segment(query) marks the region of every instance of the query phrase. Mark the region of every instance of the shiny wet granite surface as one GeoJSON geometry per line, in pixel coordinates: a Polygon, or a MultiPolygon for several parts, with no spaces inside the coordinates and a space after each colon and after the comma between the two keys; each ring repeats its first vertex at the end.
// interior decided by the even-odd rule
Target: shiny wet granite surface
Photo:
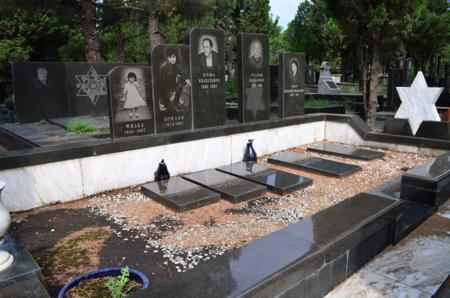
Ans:
{"type": "Polygon", "coordinates": [[[153,182],[142,185],[141,189],[144,194],[155,199],[169,207],[181,212],[217,202],[220,198],[220,194],[183,179],[179,177],[175,177],[168,180],[153,182]]]}
{"type": "Polygon", "coordinates": [[[307,150],[309,151],[340,156],[347,157],[364,160],[372,160],[386,155],[382,152],[362,149],[356,149],[336,144],[318,144],[310,146],[307,150]]]}
{"type": "Polygon", "coordinates": [[[212,169],[203,171],[183,176],[183,178],[188,180],[201,186],[212,190],[221,194],[223,198],[235,203],[254,198],[264,194],[268,190],[265,186],[246,180],[212,169]]]}
{"type": "Polygon", "coordinates": [[[0,292],[3,292],[2,288],[8,286],[21,283],[24,281],[31,279],[40,279],[42,276],[40,268],[31,255],[24,246],[20,245],[10,245],[12,246],[2,248],[9,252],[10,254],[14,256],[14,262],[12,267],[5,271],[0,274],[0,292]]]}
{"type": "Polygon", "coordinates": [[[268,158],[268,162],[271,163],[303,170],[308,171],[316,172],[330,176],[341,177],[351,174],[362,169],[360,166],[338,162],[321,158],[309,156],[302,154],[294,152],[285,152],[280,154],[274,155],[268,158]]]}
{"type": "Polygon", "coordinates": [[[445,202],[450,195],[450,152],[448,152],[443,154],[409,170],[402,176],[400,197],[405,200],[413,201],[433,206],[437,206],[445,202]]]}
{"type": "MultiPolygon", "coordinates": [[[[294,269],[296,282],[304,279],[324,266],[336,260],[343,264],[336,273],[344,278],[347,269],[362,266],[361,257],[374,245],[364,240],[377,241],[378,236],[389,240],[389,233],[384,232],[389,228],[389,222],[386,217],[400,202],[367,194],[359,194],[340,203],[317,213],[296,223],[228,253],[218,258],[201,264],[192,270],[175,275],[172,279],[153,286],[129,297],[239,297],[246,296],[259,297],[265,293],[278,292],[289,289],[291,285],[280,285],[274,279],[290,276],[294,269]]],[[[320,277],[329,282],[334,283],[332,276],[327,275],[320,277]]]]}
{"type": "Polygon", "coordinates": [[[259,184],[267,186],[269,190],[279,194],[285,194],[311,185],[314,182],[309,178],[265,167],[253,162],[241,162],[230,165],[221,167],[216,169],[222,172],[233,175],[240,178],[246,179],[259,184]]]}
{"type": "Polygon", "coordinates": [[[420,165],[416,166],[405,173],[404,176],[409,176],[432,181],[438,181],[450,175],[450,152],[447,152],[420,165]]]}

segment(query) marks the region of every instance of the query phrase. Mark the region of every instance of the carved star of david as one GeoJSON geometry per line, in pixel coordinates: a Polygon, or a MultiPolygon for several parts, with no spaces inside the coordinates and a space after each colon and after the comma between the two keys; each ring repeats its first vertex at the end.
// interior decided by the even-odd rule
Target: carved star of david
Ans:
{"type": "Polygon", "coordinates": [[[99,75],[96,71],[92,65],[86,75],[75,75],[78,82],[77,85],[78,90],[77,92],[77,96],[88,96],[93,105],[97,103],[99,96],[103,95],[107,95],[107,90],[106,75],[99,75]]]}
{"type": "Polygon", "coordinates": [[[439,87],[428,87],[424,77],[423,73],[419,71],[416,76],[411,86],[412,87],[396,87],[398,93],[402,103],[396,113],[394,118],[398,118],[407,119],[414,135],[415,135],[420,126],[423,121],[441,121],[437,110],[435,104],[443,89],[439,87]]]}

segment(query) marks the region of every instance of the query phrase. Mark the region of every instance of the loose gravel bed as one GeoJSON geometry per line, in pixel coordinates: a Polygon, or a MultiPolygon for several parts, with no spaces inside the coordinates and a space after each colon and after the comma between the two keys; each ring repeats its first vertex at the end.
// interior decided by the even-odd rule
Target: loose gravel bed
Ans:
{"type": "Polygon", "coordinates": [[[281,196],[268,192],[263,196],[254,200],[235,204],[222,200],[215,204],[182,213],[178,213],[167,208],[141,193],[139,186],[104,193],[74,202],[57,205],[13,215],[13,222],[26,221],[27,217],[45,210],[51,210],[67,208],[87,208],[92,214],[106,219],[119,229],[112,229],[112,233],[124,242],[134,239],[144,240],[143,253],[148,254],[162,254],[162,266],[167,266],[180,273],[193,268],[198,264],[274,232],[288,225],[357,194],[368,190],[400,175],[406,170],[424,162],[432,157],[414,154],[380,150],[386,153],[385,157],[371,161],[364,161],[310,152],[306,152],[307,145],[290,150],[302,153],[361,166],[362,170],[352,175],[339,179],[274,165],[267,163],[267,156],[260,159],[260,164],[312,178],[314,182],[312,186],[287,195],[281,196]]]}

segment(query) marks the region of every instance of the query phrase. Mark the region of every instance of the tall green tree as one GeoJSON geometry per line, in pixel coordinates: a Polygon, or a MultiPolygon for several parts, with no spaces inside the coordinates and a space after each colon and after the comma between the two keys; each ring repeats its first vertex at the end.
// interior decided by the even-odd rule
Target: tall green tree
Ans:
{"type": "Polygon", "coordinates": [[[326,1],[331,12],[337,21],[347,41],[357,45],[359,52],[364,96],[365,102],[367,123],[374,128],[377,105],[377,96],[378,78],[382,71],[382,66],[381,61],[384,54],[381,49],[394,38],[406,38],[411,32],[413,23],[420,14],[425,4],[425,0],[381,0],[371,1],[367,0],[363,1],[355,0],[326,0],[326,1]],[[368,71],[370,65],[370,74],[368,71]]]}

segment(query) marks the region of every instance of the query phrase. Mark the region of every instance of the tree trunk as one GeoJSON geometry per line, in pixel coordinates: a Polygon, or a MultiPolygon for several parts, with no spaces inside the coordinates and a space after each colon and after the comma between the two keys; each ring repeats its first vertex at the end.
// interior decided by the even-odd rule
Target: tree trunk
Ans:
{"type": "Polygon", "coordinates": [[[84,36],[85,61],[89,62],[96,62],[101,61],[99,50],[99,42],[96,33],[96,13],[95,0],[78,0],[81,6],[82,18],[82,28],[84,36]]]}
{"type": "Polygon", "coordinates": [[[147,28],[150,46],[150,50],[157,45],[162,44],[161,31],[160,33],[159,26],[159,22],[157,14],[156,4],[154,0],[150,0],[149,2],[148,9],[148,19],[147,28]]]}
{"type": "Polygon", "coordinates": [[[381,72],[380,55],[380,33],[373,33],[372,38],[372,50],[370,80],[369,97],[369,101],[367,117],[366,121],[369,126],[373,128],[375,127],[376,112],[378,105],[377,97],[378,79],[381,72]]]}
{"type": "Polygon", "coordinates": [[[364,113],[364,118],[367,118],[369,104],[368,103],[367,81],[368,67],[368,52],[367,48],[363,45],[361,45],[359,56],[359,65],[360,71],[359,69],[360,79],[359,86],[361,91],[363,95],[364,113]]]}

